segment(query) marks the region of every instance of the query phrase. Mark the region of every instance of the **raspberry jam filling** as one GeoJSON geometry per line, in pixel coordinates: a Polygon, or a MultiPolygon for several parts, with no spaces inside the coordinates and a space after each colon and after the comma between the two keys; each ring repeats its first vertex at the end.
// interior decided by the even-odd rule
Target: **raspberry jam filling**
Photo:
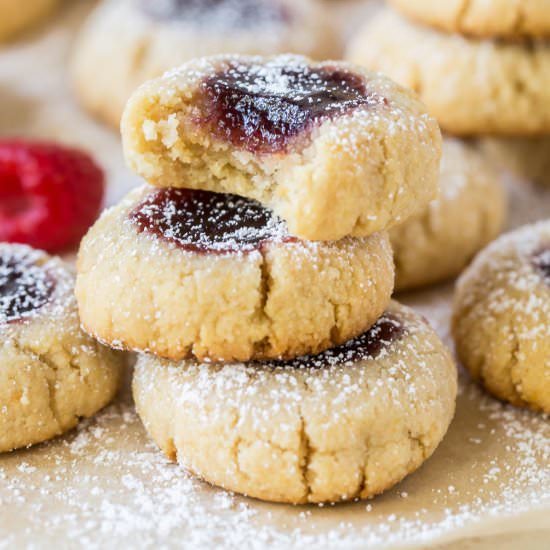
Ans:
{"type": "Polygon", "coordinates": [[[206,191],[183,189],[159,189],[150,193],[129,215],[130,220],[137,228],[139,232],[149,233],[175,245],[184,250],[203,254],[208,253],[221,254],[258,251],[267,243],[276,241],[283,242],[296,240],[287,233],[286,224],[257,202],[233,195],[212,193],[206,191]]]}
{"type": "Polygon", "coordinates": [[[48,302],[55,288],[55,284],[50,274],[42,267],[34,263],[31,258],[23,255],[4,252],[0,254],[0,323],[8,323],[18,321],[30,316],[38,310],[48,302]]]}
{"type": "Polygon", "coordinates": [[[533,261],[535,266],[541,274],[544,281],[550,287],[550,246],[540,251],[534,256],[533,261]]]}
{"type": "Polygon", "coordinates": [[[204,96],[203,116],[196,122],[209,128],[219,139],[230,142],[236,147],[256,153],[272,154],[286,151],[293,140],[324,120],[331,119],[363,106],[386,105],[387,101],[376,94],[368,91],[364,78],[360,75],[341,68],[328,66],[310,67],[304,63],[283,61],[279,59],[264,64],[242,65],[234,64],[202,81],[204,96]]]}
{"type": "Polygon", "coordinates": [[[141,0],[141,9],[150,16],[160,20],[177,20],[182,21],[187,20],[196,25],[222,26],[226,28],[237,27],[252,27],[264,23],[280,23],[288,20],[287,10],[276,0],[141,0]]]}
{"type": "Polygon", "coordinates": [[[364,360],[375,359],[394,342],[400,339],[405,332],[405,328],[401,321],[390,313],[386,313],[365,333],[339,346],[316,355],[303,356],[292,360],[268,362],[269,366],[292,368],[321,368],[340,365],[345,366],[364,360]]]}

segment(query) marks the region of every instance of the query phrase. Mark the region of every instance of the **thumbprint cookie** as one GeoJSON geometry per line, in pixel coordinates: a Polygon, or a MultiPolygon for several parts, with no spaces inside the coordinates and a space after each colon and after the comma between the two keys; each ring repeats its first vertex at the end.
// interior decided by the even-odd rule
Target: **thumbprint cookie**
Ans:
{"type": "Polygon", "coordinates": [[[137,410],[149,434],[167,456],[204,480],[232,491],[269,501],[293,503],[317,503],[369,498],[393,486],[427,460],[445,435],[454,413],[457,388],[456,367],[449,352],[426,321],[412,311],[393,302],[370,330],[342,345],[315,356],[307,356],[288,361],[237,363],[217,365],[190,360],[176,363],[145,355],[139,358],[134,374],[133,392],[137,410]]]}
{"type": "Polygon", "coordinates": [[[481,384],[493,395],[512,404],[550,413],[550,221],[544,221],[518,229],[501,237],[480,253],[470,267],[459,280],[454,301],[453,330],[458,356],[462,363],[481,384]]]}
{"type": "Polygon", "coordinates": [[[63,433],[76,426],[80,418],[93,415],[112,399],[118,387],[123,365],[123,356],[101,345],[81,331],[74,292],[74,275],[67,265],[58,259],[24,245],[0,244],[0,451],[7,451],[41,442],[63,433]]]}
{"type": "Polygon", "coordinates": [[[153,188],[148,186],[134,191],[118,206],[107,211],[85,237],[79,251],[76,293],[83,326],[91,335],[112,346],[148,352],[170,359],[181,359],[190,355],[215,361],[285,358],[308,353],[316,353],[358,335],[371,326],[387,307],[393,288],[394,269],[392,253],[387,233],[379,233],[363,238],[346,238],[332,242],[308,242],[290,235],[284,222],[257,202],[237,196],[190,189],[153,188]]]}

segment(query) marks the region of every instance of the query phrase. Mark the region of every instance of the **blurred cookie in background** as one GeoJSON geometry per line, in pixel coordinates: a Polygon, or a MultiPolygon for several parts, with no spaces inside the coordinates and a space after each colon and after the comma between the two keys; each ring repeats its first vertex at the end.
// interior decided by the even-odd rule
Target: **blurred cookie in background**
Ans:
{"type": "Polygon", "coordinates": [[[536,139],[530,139],[512,138],[506,139],[488,138],[480,140],[480,147],[498,167],[509,171],[519,178],[550,187],[550,136],[536,139]]]}
{"type": "Polygon", "coordinates": [[[60,0],[0,0],[0,42],[10,39],[18,33],[38,23],[49,16],[53,12],[54,8],[60,4],[60,0]]]}
{"type": "Polygon", "coordinates": [[[330,18],[331,23],[335,29],[338,29],[344,42],[347,43],[357,29],[373,14],[380,8],[380,3],[375,0],[317,0],[330,18]]]}
{"type": "Polygon", "coordinates": [[[357,32],[348,49],[347,56],[348,60],[385,74],[400,84],[415,90],[446,132],[461,136],[486,135],[509,136],[538,136],[550,133],[550,43],[542,41],[526,42],[468,38],[457,34],[447,34],[409,21],[389,9],[382,9],[357,32]]]}
{"type": "Polygon", "coordinates": [[[159,76],[168,70],[196,57],[223,53],[256,54],[301,53],[318,59],[340,57],[341,45],[338,32],[329,22],[324,9],[315,0],[308,0],[292,3],[288,0],[165,0],[158,2],[151,0],[105,0],[96,9],[86,23],[76,43],[72,66],[72,78],[75,90],[83,106],[108,123],[118,126],[124,105],[133,90],[146,80],[159,76]]]}
{"type": "Polygon", "coordinates": [[[409,290],[443,281],[459,274],[468,264],[474,256],[500,233],[506,220],[507,204],[506,193],[492,165],[470,145],[460,140],[447,137],[444,141],[440,175],[441,194],[421,214],[390,230],[390,237],[393,248],[396,267],[396,291],[409,290]]]}
{"type": "Polygon", "coordinates": [[[432,26],[446,32],[456,33],[485,38],[497,37],[507,39],[515,39],[523,37],[544,38],[550,37],[550,0],[453,0],[449,1],[433,0],[388,0],[390,4],[406,16],[421,23],[432,26]]]}

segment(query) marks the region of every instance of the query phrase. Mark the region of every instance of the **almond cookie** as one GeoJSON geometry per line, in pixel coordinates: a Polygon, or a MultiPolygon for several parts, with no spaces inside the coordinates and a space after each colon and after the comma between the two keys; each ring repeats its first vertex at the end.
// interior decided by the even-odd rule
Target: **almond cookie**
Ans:
{"type": "Polygon", "coordinates": [[[523,227],[500,238],[480,253],[471,266],[458,281],[454,305],[453,332],[459,357],[463,364],[484,387],[495,396],[516,405],[550,413],[550,220],[523,227]]]}
{"type": "Polygon", "coordinates": [[[59,0],[0,0],[0,42],[10,38],[15,34],[24,30],[34,25],[47,17],[60,2],[59,0]]]}
{"type": "Polygon", "coordinates": [[[458,35],[451,35],[417,25],[404,19],[389,9],[384,9],[367,22],[352,41],[347,54],[349,59],[368,68],[381,71],[405,86],[417,91],[444,130],[457,135],[511,135],[531,136],[550,133],[550,44],[545,42],[524,43],[469,39],[458,35]]]}
{"type": "Polygon", "coordinates": [[[456,33],[488,38],[493,37],[511,38],[528,37],[550,37],[550,0],[396,0],[388,0],[391,4],[405,15],[425,24],[431,25],[447,32],[456,33]]]}
{"type": "Polygon", "coordinates": [[[206,481],[227,489],[265,500],[292,503],[316,503],[368,498],[390,488],[419,467],[434,451],[446,432],[453,416],[457,389],[456,369],[451,355],[428,324],[410,309],[392,302],[386,312],[370,330],[350,342],[316,356],[308,356],[285,362],[212,365],[193,361],[173,363],[149,356],[140,357],[134,374],[133,392],[137,410],[148,432],[166,455],[206,481]]]}
{"type": "Polygon", "coordinates": [[[297,56],[256,57],[238,56],[217,56],[193,61],[139,88],[129,100],[122,122],[123,143],[129,167],[156,186],[197,188],[240,195],[257,200],[273,210],[288,223],[290,233],[308,240],[335,240],[348,235],[365,236],[399,223],[426,206],[437,195],[437,179],[441,140],[438,126],[415,96],[382,76],[368,72],[349,64],[334,61],[319,63],[297,56]]]}
{"type": "Polygon", "coordinates": [[[113,346],[149,352],[171,359],[181,359],[192,354],[202,359],[227,361],[287,357],[321,351],[361,333],[373,324],[388,304],[393,288],[393,261],[387,233],[376,234],[368,238],[347,238],[336,242],[318,243],[302,241],[289,235],[285,224],[258,203],[241,197],[195,190],[146,188],[135,191],[117,207],[106,212],[83,240],[79,254],[76,293],[83,325],[89,333],[113,346]]]}
{"type": "Polygon", "coordinates": [[[532,139],[510,138],[506,139],[486,138],[481,141],[481,148],[498,166],[510,171],[518,177],[546,186],[550,187],[550,138],[545,137],[532,139]]]}
{"type": "Polygon", "coordinates": [[[445,138],[443,146],[440,181],[441,193],[439,198],[433,201],[423,213],[412,218],[400,226],[391,229],[390,234],[396,268],[396,290],[407,290],[442,281],[459,274],[475,254],[501,233],[506,217],[507,205],[506,194],[492,165],[471,147],[457,139],[445,138]]]}
{"type": "Polygon", "coordinates": [[[0,243],[0,452],[32,445],[59,435],[76,426],[80,418],[91,416],[109,402],[116,393],[123,365],[123,356],[100,345],[89,337],[80,329],[76,303],[74,296],[74,275],[62,261],[25,246],[0,243]]]}
{"type": "Polygon", "coordinates": [[[328,23],[321,7],[311,0],[302,0],[292,3],[286,0],[105,0],[90,17],[78,39],[72,64],[72,78],[76,92],[84,106],[114,126],[118,126],[125,103],[137,86],[149,79],[158,77],[166,71],[196,57],[224,53],[260,54],[265,55],[290,52],[299,53],[322,59],[341,56],[340,39],[328,23]]]}

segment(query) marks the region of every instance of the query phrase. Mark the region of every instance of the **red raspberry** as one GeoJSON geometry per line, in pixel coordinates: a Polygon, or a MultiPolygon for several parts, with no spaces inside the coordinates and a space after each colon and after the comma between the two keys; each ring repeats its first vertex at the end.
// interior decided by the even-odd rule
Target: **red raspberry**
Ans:
{"type": "Polygon", "coordinates": [[[87,154],[77,150],[49,143],[0,140],[0,241],[23,243],[49,251],[58,251],[77,244],[97,217],[101,207],[104,191],[104,176],[102,171],[87,154]]]}

